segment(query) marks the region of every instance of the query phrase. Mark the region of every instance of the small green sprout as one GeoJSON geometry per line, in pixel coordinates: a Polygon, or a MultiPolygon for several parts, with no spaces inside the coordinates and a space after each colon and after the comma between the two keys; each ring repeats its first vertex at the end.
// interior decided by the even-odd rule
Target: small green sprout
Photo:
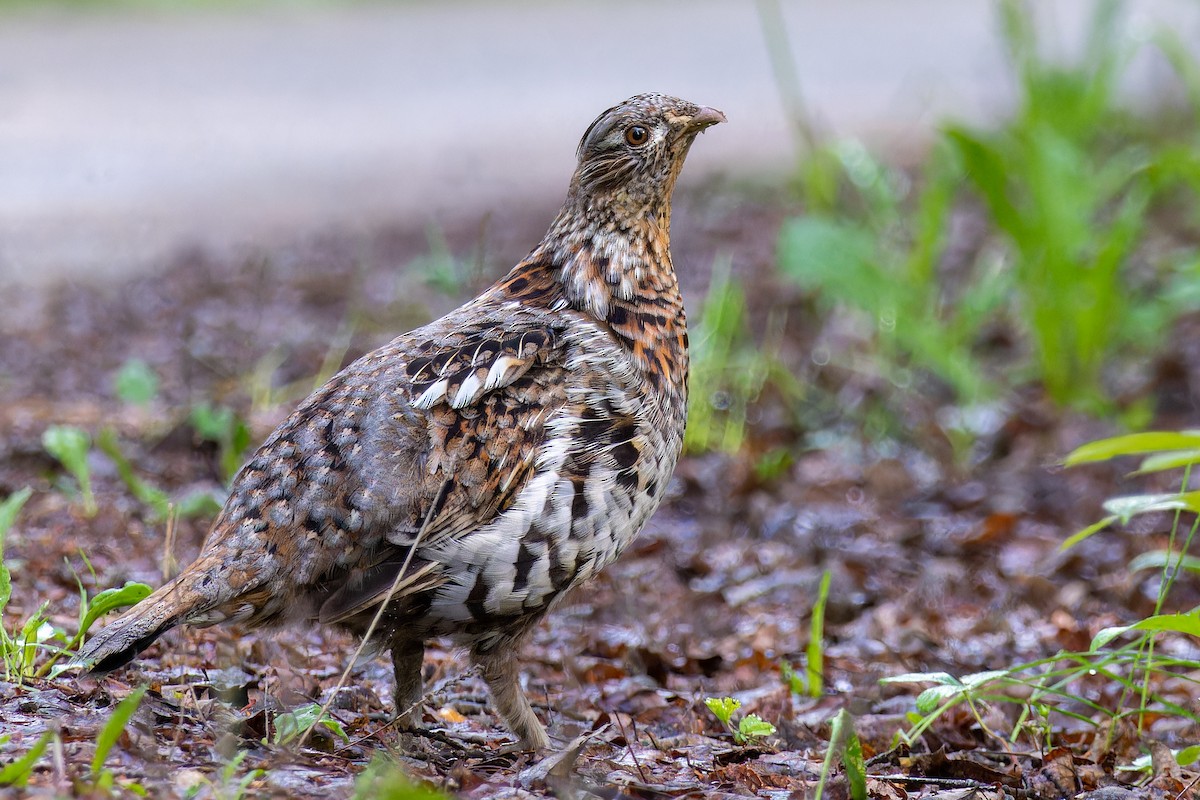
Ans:
{"type": "Polygon", "coordinates": [[[322,706],[316,703],[309,703],[292,711],[277,715],[274,720],[271,742],[277,745],[286,745],[296,740],[307,730],[316,724],[320,724],[346,742],[349,738],[340,722],[335,719],[322,715],[322,706]]]}
{"type": "Polygon", "coordinates": [[[159,382],[158,375],[144,360],[133,358],[124,363],[114,378],[113,383],[117,397],[125,403],[138,406],[145,405],[155,398],[158,392],[159,382]]]}
{"type": "Polygon", "coordinates": [[[114,463],[121,478],[133,495],[142,503],[152,509],[154,516],[152,521],[161,521],[166,519],[170,512],[171,502],[167,493],[143,481],[136,475],[130,462],[121,451],[115,430],[106,426],[97,437],[97,447],[114,463]]]}
{"type": "Polygon", "coordinates": [[[741,707],[741,702],[731,697],[716,698],[710,697],[705,699],[705,703],[711,712],[716,716],[732,735],[736,744],[742,745],[773,735],[776,731],[776,727],[755,714],[750,714],[741,718],[737,725],[733,724],[732,719],[733,713],[741,707]]]}

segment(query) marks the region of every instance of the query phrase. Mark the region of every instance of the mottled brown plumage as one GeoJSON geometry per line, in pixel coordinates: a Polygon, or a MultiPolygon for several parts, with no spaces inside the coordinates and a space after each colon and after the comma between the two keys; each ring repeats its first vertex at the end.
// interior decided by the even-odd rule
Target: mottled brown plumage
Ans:
{"type": "Polygon", "coordinates": [[[615,559],[659,504],[681,448],[685,419],[688,355],[685,315],[668,251],[671,191],[696,134],[725,119],[720,112],[662,95],[645,93],[606,111],[589,127],[578,148],[579,165],[562,208],[540,245],[498,283],[461,308],[358,359],[303,402],[243,467],[197,561],[88,642],[79,658],[99,671],[118,668],[172,627],[233,621],[254,626],[305,618],[365,634],[381,604],[388,601],[373,639],[393,651],[397,713],[419,705],[424,640],[443,634],[470,648],[503,718],[527,746],[545,747],[549,740],[518,685],[515,655],[521,637],[563,593],[615,559]]]}

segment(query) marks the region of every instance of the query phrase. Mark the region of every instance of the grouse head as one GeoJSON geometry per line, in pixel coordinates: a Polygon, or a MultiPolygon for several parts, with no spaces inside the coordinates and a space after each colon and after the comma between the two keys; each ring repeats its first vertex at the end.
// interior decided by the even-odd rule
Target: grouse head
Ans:
{"type": "Polygon", "coordinates": [[[663,94],[649,93],[635,96],[607,110],[594,121],[584,134],[577,150],[579,164],[571,184],[571,196],[596,212],[636,217],[652,212],[657,216],[669,214],[670,197],[687,153],[695,137],[709,126],[726,121],[723,112],[663,94]]]}

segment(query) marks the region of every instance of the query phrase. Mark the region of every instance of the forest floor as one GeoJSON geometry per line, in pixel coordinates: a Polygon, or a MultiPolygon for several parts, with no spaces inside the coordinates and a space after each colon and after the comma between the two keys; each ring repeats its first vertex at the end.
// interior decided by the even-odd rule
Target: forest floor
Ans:
{"type": "MultiPolygon", "coordinates": [[[[723,189],[681,196],[675,213],[674,254],[691,310],[698,308],[717,256],[727,259],[761,331],[768,319],[784,320],[779,357],[804,388],[799,400],[768,390],[751,408],[745,445],[736,453],[687,454],[657,515],[619,561],[568,598],[536,629],[521,653],[526,689],[562,750],[546,761],[502,749],[510,741],[461,651],[433,645],[426,656],[428,736],[402,735],[388,725],[391,672],[385,658],[360,663],[331,711],[345,736],[324,725],[304,747],[274,742],[279,713],[327,699],[356,644],[338,633],[302,628],[254,634],[227,627],[170,632],[132,665],[102,679],[72,676],[0,683],[0,765],[12,762],[52,730],[51,745],[29,776],[28,796],[100,795],[88,766],[114,705],[140,684],[150,689],[105,762],[116,788],[138,784],[154,796],[348,797],[376,752],[390,752],[407,773],[462,797],[799,798],[813,796],[838,710],[849,710],[864,751],[871,796],[1120,796],[1145,773],[1121,772],[1140,754],[1200,742],[1200,728],[1182,715],[1107,717],[1137,704],[1120,683],[1099,675],[1073,683],[1071,697],[1031,697],[1026,686],[1005,687],[1010,700],[952,705],[909,742],[921,683],[879,683],[891,675],[944,672],[959,677],[1085,651],[1098,630],[1154,614],[1159,574],[1129,569],[1136,554],[1166,547],[1170,517],[1146,517],[1062,551],[1064,539],[1103,515],[1102,501],[1117,494],[1179,488],[1125,475],[1130,464],[1063,469],[1060,461],[1076,446],[1117,431],[1112,424],[1053,407],[1033,385],[983,409],[958,410],[939,383],[894,386],[868,370],[846,370],[813,355],[832,336],[811,297],[778,277],[774,250],[780,224],[794,209],[783,194],[723,189]],[[812,611],[824,572],[830,575],[824,627],[824,688],[813,698],[785,679],[783,661],[805,672],[812,611]],[[741,745],[706,707],[705,698],[729,696],[776,729],[741,745]],[[973,439],[963,444],[959,420],[969,410],[973,439]]],[[[223,492],[222,446],[198,435],[193,409],[232,409],[259,442],[324,372],[447,310],[504,272],[541,234],[546,220],[505,217],[466,220],[443,231],[451,259],[431,254],[426,231],[395,228],[358,236],[331,234],[275,252],[226,261],[199,250],[180,254],[159,272],[100,285],[61,283],[7,293],[0,338],[0,496],[35,490],[5,542],[13,593],[3,621],[10,632],[46,602],[51,625],[74,631],[81,595],[135,580],[157,586],[172,564],[186,564],[199,550],[212,515],[180,518],[171,533],[131,491],[112,459],[94,450],[88,462],[98,511],[89,518],[61,466],[42,446],[49,425],[73,424],[96,436],[110,426],[137,476],[178,500],[198,492],[223,492]],[[158,377],[157,392],[143,405],[122,398],[113,381],[131,359],[143,360],[158,377]]],[[[1137,368],[1137,394],[1152,399],[1153,428],[1179,428],[1194,420],[1200,365],[1200,318],[1184,316],[1158,358],[1137,368]]],[[[1194,774],[1163,768],[1136,796],[1180,797],[1194,774]]],[[[1183,678],[1154,684],[1158,696],[1195,711],[1194,683],[1183,678]]],[[[1184,577],[1171,594],[1181,610],[1200,604],[1200,584],[1184,577]]],[[[845,774],[836,766],[828,796],[848,797],[845,774]]]]}

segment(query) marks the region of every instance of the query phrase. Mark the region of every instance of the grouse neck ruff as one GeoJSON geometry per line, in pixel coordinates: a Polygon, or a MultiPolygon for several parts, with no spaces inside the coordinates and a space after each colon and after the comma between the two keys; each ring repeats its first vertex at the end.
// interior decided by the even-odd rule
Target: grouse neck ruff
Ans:
{"type": "Polygon", "coordinates": [[[542,242],[500,281],[466,305],[359,358],[306,399],[243,466],[196,562],[88,641],[77,661],[99,672],[125,665],[171,627],[234,622],[258,626],[299,619],[344,627],[393,654],[396,710],[402,727],[421,723],[424,641],[442,635],[468,647],[506,724],[528,748],[548,747],[547,734],[519,687],[516,653],[524,635],[566,592],[616,559],[660,503],[681,450],[685,423],[688,359],[686,319],[669,253],[670,204],[673,188],[694,137],[725,118],[720,112],[665,95],[643,93],[602,113],[584,134],[566,200],[542,242]]]}

